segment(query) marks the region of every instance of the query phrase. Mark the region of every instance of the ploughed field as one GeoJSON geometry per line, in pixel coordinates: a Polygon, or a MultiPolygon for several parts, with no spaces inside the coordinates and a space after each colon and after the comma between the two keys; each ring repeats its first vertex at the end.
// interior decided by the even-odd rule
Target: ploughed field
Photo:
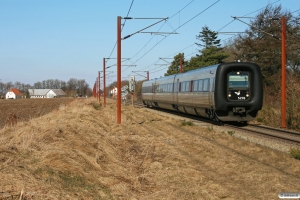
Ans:
{"type": "MultiPolygon", "coordinates": [[[[19,122],[14,126],[6,126],[0,130],[0,199],[105,199],[138,200],[161,199],[171,200],[194,199],[224,199],[228,200],[245,199],[278,199],[279,192],[299,192],[300,172],[300,161],[290,157],[289,154],[249,142],[233,136],[226,131],[220,130],[212,124],[193,125],[167,115],[163,115],[159,112],[122,104],[122,124],[117,124],[116,101],[107,99],[107,104],[105,108],[92,98],[84,99],[76,99],[72,102],[61,99],[41,100],[29,100],[27,106],[37,110],[32,115],[41,116],[25,122],[19,122]],[[42,116],[39,110],[52,104],[53,112],[42,116]],[[18,198],[21,193],[23,198],[18,198]]],[[[20,117],[24,110],[18,114],[18,108],[13,111],[20,117]]],[[[18,100],[4,103],[18,104],[18,100]]],[[[12,112],[13,108],[6,111],[12,112]]]]}
{"type": "Polygon", "coordinates": [[[23,122],[28,121],[32,119],[49,113],[54,110],[59,109],[60,106],[68,104],[75,99],[71,98],[58,98],[56,99],[18,99],[12,100],[14,99],[8,99],[0,100],[0,129],[4,127],[6,124],[9,125],[14,125],[19,122],[23,122]]]}

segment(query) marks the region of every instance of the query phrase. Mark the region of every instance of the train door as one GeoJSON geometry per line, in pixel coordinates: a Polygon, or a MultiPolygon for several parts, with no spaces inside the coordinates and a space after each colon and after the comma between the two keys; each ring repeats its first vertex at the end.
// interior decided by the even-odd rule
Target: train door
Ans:
{"type": "Polygon", "coordinates": [[[177,106],[178,104],[178,99],[179,85],[179,79],[176,80],[175,78],[174,85],[174,95],[175,93],[174,102],[177,106]]]}
{"type": "Polygon", "coordinates": [[[210,82],[209,95],[209,102],[210,106],[214,107],[214,94],[215,82],[215,78],[210,78],[210,82]]]}
{"type": "Polygon", "coordinates": [[[176,99],[176,95],[175,90],[176,92],[175,86],[176,88],[176,81],[175,83],[176,79],[176,76],[174,76],[174,78],[172,82],[172,104],[175,104],[176,99]]]}
{"type": "Polygon", "coordinates": [[[156,92],[156,86],[155,82],[153,83],[152,84],[152,91],[153,95],[151,95],[152,99],[151,97],[151,102],[153,102],[153,100],[157,98],[155,98],[156,92]]]}

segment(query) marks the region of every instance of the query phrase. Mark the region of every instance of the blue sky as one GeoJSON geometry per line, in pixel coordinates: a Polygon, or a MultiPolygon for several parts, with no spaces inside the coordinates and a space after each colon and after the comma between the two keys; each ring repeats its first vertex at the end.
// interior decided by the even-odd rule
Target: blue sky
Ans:
{"type": "MultiPolygon", "coordinates": [[[[103,58],[116,58],[116,50],[115,46],[117,38],[117,16],[126,17],[129,11],[129,17],[138,18],[160,18],[169,17],[168,21],[160,23],[149,28],[144,32],[175,32],[179,34],[161,35],[155,35],[147,33],[138,33],[127,39],[122,41],[122,58],[131,58],[122,64],[135,66],[122,66],[122,79],[126,80],[130,76],[136,76],[137,81],[145,78],[139,75],[146,75],[146,71],[150,71],[150,79],[163,76],[167,69],[166,63],[172,59],[161,60],[158,58],[173,58],[177,53],[184,52],[187,59],[197,54],[196,37],[206,24],[212,31],[235,32],[243,32],[248,26],[235,20],[230,16],[246,16],[253,17],[268,4],[277,5],[281,4],[284,9],[294,12],[300,9],[300,0],[180,0],[65,0],[0,0],[0,78],[1,82],[17,81],[30,84],[49,79],[57,79],[67,81],[71,78],[84,79],[92,88],[99,71],[103,71],[103,58]],[[140,71],[138,74],[131,71],[140,71]]],[[[125,21],[122,33],[122,38],[157,22],[158,19],[134,19],[125,21]]],[[[105,66],[112,66],[108,70],[107,84],[116,81],[116,72],[115,59],[110,59],[105,66]]],[[[219,39],[225,40],[233,36],[220,34],[219,39]]],[[[249,18],[244,20],[249,22],[249,18]]]]}

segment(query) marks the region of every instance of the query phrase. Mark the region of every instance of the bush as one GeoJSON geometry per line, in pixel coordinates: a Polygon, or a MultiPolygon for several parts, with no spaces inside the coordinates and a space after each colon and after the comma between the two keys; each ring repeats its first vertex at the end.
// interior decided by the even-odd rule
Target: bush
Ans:
{"type": "Polygon", "coordinates": [[[234,135],[235,131],[228,131],[228,134],[232,136],[234,135]]]}
{"type": "Polygon", "coordinates": [[[183,121],[182,123],[181,121],[181,126],[193,126],[194,125],[193,122],[189,121],[183,121]]]}
{"type": "Polygon", "coordinates": [[[93,106],[96,110],[99,110],[101,108],[101,104],[97,103],[94,103],[93,106]]]}
{"type": "Polygon", "coordinates": [[[296,148],[291,148],[289,152],[291,156],[295,158],[296,159],[300,160],[300,149],[296,148]]]}

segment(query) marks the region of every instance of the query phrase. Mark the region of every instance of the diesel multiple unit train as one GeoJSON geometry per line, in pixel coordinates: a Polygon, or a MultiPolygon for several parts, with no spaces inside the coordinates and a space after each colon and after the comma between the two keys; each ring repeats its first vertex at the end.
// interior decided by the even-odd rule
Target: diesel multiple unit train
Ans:
{"type": "Polygon", "coordinates": [[[245,122],[253,120],[256,116],[258,112],[262,108],[263,94],[262,77],[260,67],[256,64],[248,62],[232,62],[230,63],[223,63],[178,74],[155,79],[143,82],[142,89],[142,99],[144,104],[150,107],[156,107],[209,118],[215,121],[232,121],[245,122]]]}

